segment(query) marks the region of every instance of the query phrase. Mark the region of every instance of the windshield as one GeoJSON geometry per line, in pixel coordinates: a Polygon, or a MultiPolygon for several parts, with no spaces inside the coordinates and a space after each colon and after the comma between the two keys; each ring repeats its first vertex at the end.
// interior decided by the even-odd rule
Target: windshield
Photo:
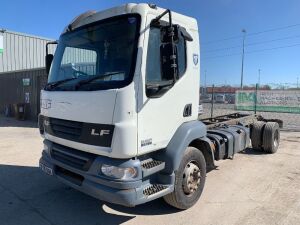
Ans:
{"type": "Polygon", "coordinates": [[[76,29],[61,36],[55,55],[50,72],[48,80],[48,90],[66,90],[70,91],[83,90],[99,90],[124,87],[132,81],[135,66],[137,50],[137,44],[139,36],[140,20],[140,16],[136,14],[126,14],[128,15],[117,16],[76,29]]]}

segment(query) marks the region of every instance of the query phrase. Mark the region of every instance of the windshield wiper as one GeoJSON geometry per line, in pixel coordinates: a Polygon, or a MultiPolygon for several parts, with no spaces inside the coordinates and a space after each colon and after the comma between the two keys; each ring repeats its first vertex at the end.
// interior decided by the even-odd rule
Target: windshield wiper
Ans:
{"type": "Polygon", "coordinates": [[[56,87],[59,86],[59,85],[69,81],[77,79],[76,77],[72,77],[74,78],[70,78],[62,80],[61,80],[54,82],[48,83],[45,88],[45,90],[51,90],[56,87]]]}
{"type": "Polygon", "coordinates": [[[114,76],[112,75],[123,73],[121,72],[110,72],[112,73],[108,73],[100,75],[95,76],[89,79],[82,80],[76,84],[76,89],[77,89],[83,85],[91,83],[93,81],[98,80],[96,79],[101,79],[107,77],[114,76]]]}

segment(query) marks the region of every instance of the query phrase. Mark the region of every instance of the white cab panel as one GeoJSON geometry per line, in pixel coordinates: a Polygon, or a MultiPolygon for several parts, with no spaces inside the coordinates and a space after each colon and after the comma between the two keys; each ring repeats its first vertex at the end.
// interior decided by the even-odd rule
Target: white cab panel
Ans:
{"type": "Polygon", "coordinates": [[[114,114],[113,123],[115,126],[114,134],[112,142],[112,148],[111,157],[118,158],[128,158],[136,156],[137,152],[137,122],[136,103],[134,85],[132,82],[130,85],[124,88],[118,90],[116,99],[115,110],[114,114]]]}
{"type": "Polygon", "coordinates": [[[108,124],[112,124],[113,115],[115,103],[116,95],[117,90],[105,90],[101,91],[41,91],[41,114],[45,116],[68,120],[90,123],[108,124]]]}

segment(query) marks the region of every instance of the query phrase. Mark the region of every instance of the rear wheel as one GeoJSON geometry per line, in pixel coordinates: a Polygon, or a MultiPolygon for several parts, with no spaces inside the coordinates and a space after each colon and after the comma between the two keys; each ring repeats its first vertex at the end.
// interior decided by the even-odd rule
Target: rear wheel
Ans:
{"type": "Polygon", "coordinates": [[[201,151],[193,147],[188,147],[185,152],[178,169],[175,173],[175,184],[174,191],[168,195],[164,196],[164,200],[169,204],[174,207],[180,209],[186,209],[191,207],[197,202],[201,195],[204,187],[206,176],[206,164],[205,159],[201,151]]]}
{"type": "Polygon", "coordinates": [[[280,138],[280,134],[279,127],[278,123],[274,122],[268,122],[265,126],[263,134],[263,148],[265,152],[270,153],[276,153],[279,146],[280,138]]]}
{"type": "Polygon", "coordinates": [[[252,148],[257,149],[262,149],[263,141],[263,131],[265,124],[265,123],[261,121],[256,121],[258,122],[253,123],[251,131],[251,138],[252,148]]]}

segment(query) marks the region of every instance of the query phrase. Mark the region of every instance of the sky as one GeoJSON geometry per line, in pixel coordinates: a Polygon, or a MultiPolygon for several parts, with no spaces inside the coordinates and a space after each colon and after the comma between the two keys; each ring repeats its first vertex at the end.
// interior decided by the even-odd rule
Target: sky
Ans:
{"type": "MultiPolygon", "coordinates": [[[[246,29],[245,44],[244,75],[244,85],[257,84],[260,70],[260,84],[292,84],[296,85],[298,76],[300,79],[300,0],[159,0],[152,0],[151,2],[161,7],[170,9],[179,13],[193,17],[197,19],[199,27],[201,46],[200,62],[201,68],[201,82],[210,85],[239,85],[241,76],[243,29],[246,29]]],[[[31,34],[54,39],[58,39],[63,28],[76,16],[88,10],[96,10],[100,11],[112,7],[126,3],[129,1],[115,0],[53,0],[49,1],[39,0],[1,0],[0,28],[31,34]]],[[[131,1],[138,3],[139,1],[131,1]]]]}

